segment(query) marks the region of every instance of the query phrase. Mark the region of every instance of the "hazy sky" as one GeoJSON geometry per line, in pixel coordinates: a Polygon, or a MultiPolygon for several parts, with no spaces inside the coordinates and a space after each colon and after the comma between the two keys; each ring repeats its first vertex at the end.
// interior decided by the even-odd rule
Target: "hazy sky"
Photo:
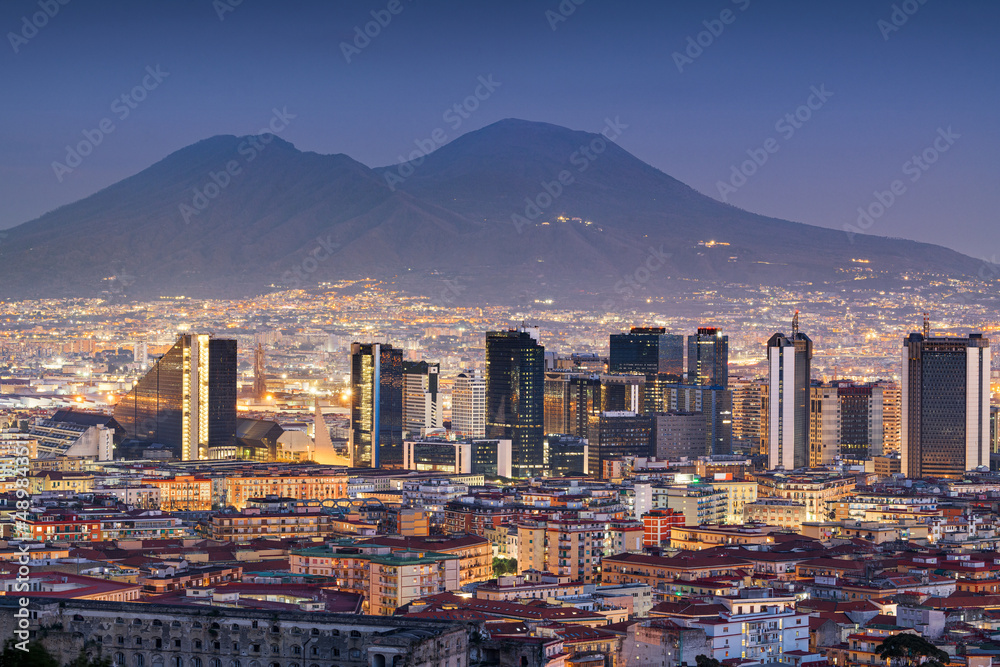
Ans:
{"type": "Polygon", "coordinates": [[[257,133],[276,109],[295,115],[281,135],[303,150],[347,154],[373,167],[390,164],[441,127],[448,139],[511,116],[599,132],[608,116],[628,125],[618,142],[633,154],[712,197],[750,152],[768,160],[726,199],[750,211],[836,228],[856,220],[858,206],[868,206],[897,179],[904,187],[870,232],[939,243],[976,256],[1000,259],[1000,189],[997,185],[1000,3],[938,0],[809,2],[742,0],[628,2],[623,0],[355,1],[176,0],[103,2],[91,0],[5,0],[0,6],[0,83],[0,228],[13,226],[130,176],[179,148],[212,135],[257,133]],[[101,141],[72,171],[55,175],[52,163],[66,161],[66,146],[84,141],[84,131],[101,141]],[[500,84],[466,119],[445,112],[475,92],[480,76],[500,84]],[[353,41],[374,13],[387,23],[369,43],[353,41]],[[933,164],[907,162],[926,151],[933,164]]]}

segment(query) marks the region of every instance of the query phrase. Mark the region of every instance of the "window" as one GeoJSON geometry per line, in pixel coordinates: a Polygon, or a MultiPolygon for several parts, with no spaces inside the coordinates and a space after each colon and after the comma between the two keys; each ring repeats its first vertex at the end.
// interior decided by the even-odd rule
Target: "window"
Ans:
{"type": "Polygon", "coordinates": [[[233,630],[231,631],[238,632],[240,628],[241,627],[237,624],[233,624],[231,629],[233,630]]]}
{"type": "Polygon", "coordinates": [[[124,667],[125,663],[125,657],[123,653],[119,652],[115,654],[114,661],[114,665],[117,667],[124,667]]]}
{"type": "Polygon", "coordinates": [[[356,630],[352,630],[350,633],[350,637],[353,638],[360,638],[361,636],[361,632],[356,630]]]}
{"type": "Polygon", "coordinates": [[[133,660],[134,667],[145,667],[145,660],[143,654],[135,654],[133,660]]]}
{"type": "Polygon", "coordinates": [[[125,644],[125,640],[124,636],[118,636],[117,638],[117,642],[119,645],[123,645],[125,644]]]}
{"type": "Polygon", "coordinates": [[[181,648],[181,640],[179,639],[175,639],[173,643],[174,648],[178,648],[177,649],[181,648]]]}
{"type": "Polygon", "coordinates": [[[152,625],[157,627],[162,626],[162,621],[159,619],[155,619],[152,621],[152,625]]]}
{"type": "Polygon", "coordinates": [[[172,658],[171,663],[172,667],[184,667],[184,661],[182,657],[178,656],[172,658]]]}
{"type": "Polygon", "coordinates": [[[202,662],[201,658],[197,657],[195,657],[191,659],[191,667],[202,667],[202,662]]]}
{"type": "Polygon", "coordinates": [[[194,621],[192,625],[193,628],[199,628],[199,629],[203,627],[200,621],[194,621]]]}
{"type": "Polygon", "coordinates": [[[301,655],[302,653],[302,647],[298,645],[296,645],[292,647],[293,654],[296,655],[301,655]]]}
{"type": "Polygon", "coordinates": [[[136,637],[134,640],[135,647],[136,646],[142,646],[142,638],[140,637],[136,637]]]}
{"type": "Polygon", "coordinates": [[[202,646],[202,642],[200,639],[196,639],[194,640],[193,641],[193,645],[194,649],[199,650],[201,650],[202,646]]]}
{"type": "Polygon", "coordinates": [[[310,634],[313,636],[318,636],[320,633],[319,629],[317,628],[312,628],[310,634]]]}
{"type": "Polygon", "coordinates": [[[272,644],[270,648],[272,654],[278,654],[280,653],[280,649],[278,645],[274,644],[272,644]]]}
{"type": "Polygon", "coordinates": [[[259,644],[255,644],[251,646],[251,650],[254,652],[258,652],[259,653],[261,649],[261,645],[259,644]]]}
{"type": "Polygon", "coordinates": [[[253,629],[257,629],[258,627],[258,622],[257,620],[253,620],[251,626],[253,629]]]}

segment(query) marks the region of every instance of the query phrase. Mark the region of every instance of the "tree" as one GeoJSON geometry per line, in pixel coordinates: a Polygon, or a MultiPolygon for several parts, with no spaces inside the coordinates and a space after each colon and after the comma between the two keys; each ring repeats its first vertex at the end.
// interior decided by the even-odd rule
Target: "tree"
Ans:
{"type": "Polygon", "coordinates": [[[897,666],[913,667],[917,665],[924,667],[941,667],[949,662],[949,655],[944,651],[938,648],[921,636],[910,633],[901,633],[887,637],[874,651],[880,657],[889,661],[890,665],[897,666]]]}
{"type": "Polygon", "coordinates": [[[721,667],[720,661],[716,659],[703,654],[696,656],[696,667],[721,667]]]}
{"type": "Polygon", "coordinates": [[[111,659],[107,657],[88,656],[82,649],[80,653],[72,662],[69,663],[67,667],[111,667],[112,663],[111,659]]]}
{"type": "Polygon", "coordinates": [[[518,570],[516,559],[511,559],[495,557],[493,560],[492,567],[494,575],[498,577],[507,574],[516,574],[518,570]]]}
{"type": "Polygon", "coordinates": [[[10,639],[5,644],[3,650],[0,654],[0,667],[59,667],[59,663],[40,642],[33,642],[28,645],[28,651],[22,651],[14,646],[14,640],[10,639]]]}

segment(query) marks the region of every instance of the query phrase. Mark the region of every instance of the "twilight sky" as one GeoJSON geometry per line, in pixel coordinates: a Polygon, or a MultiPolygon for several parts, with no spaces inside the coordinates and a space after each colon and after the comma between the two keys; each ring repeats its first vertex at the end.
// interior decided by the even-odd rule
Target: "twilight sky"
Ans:
{"type": "Polygon", "coordinates": [[[278,108],[296,116],[280,135],[303,150],[347,154],[373,167],[394,163],[441,127],[449,140],[509,116],[599,132],[608,116],[629,125],[617,142],[641,159],[709,195],[721,199],[718,182],[737,183],[725,200],[753,212],[840,229],[899,179],[905,188],[869,232],[938,243],[981,258],[1000,261],[1000,193],[996,173],[1000,143],[997,116],[1000,105],[1000,4],[991,1],[897,0],[840,0],[820,3],[785,0],[636,1],[574,0],[363,0],[359,1],[259,0],[6,0],[0,4],[0,83],[0,228],[14,226],[132,175],[178,149],[212,135],[257,133],[278,108]],[[83,141],[85,130],[101,141],[76,168],[57,177],[51,163],[66,161],[66,146],[83,141]],[[446,113],[490,77],[501,85],[466,118],[446,113]],[[375,11],[388,24],[345,58],[344,49],[375,11]],[[744,182],[730,179],[749,152],[767,160],[744,182]],[[145,82],[140,101],[120,97],[145,82]],[[114,131],[100,132],[101,119],[109,119],[114,131]],[[925,152],[933,164],[910,161],[925,152]]]}

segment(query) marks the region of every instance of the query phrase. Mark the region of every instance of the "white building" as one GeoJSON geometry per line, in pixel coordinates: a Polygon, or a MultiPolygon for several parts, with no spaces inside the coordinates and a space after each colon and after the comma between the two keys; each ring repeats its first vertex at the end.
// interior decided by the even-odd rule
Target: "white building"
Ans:
{"type": "Polygon", "coordinates": [[[451,427],[453,431],[465,437],[480,438],[485,437],[486,414],[486,382],[482,371],[477,369],[462,372],[455,379],[452,390],[451,427]]]}
{"type": "Polygon", "coordinates": [[[755,661],[766,663],[781,661],[783,654],[793,651],[808,652],[809,638],[808,614],[795,612],[795,596],[782,597],[776,596],[771,589],[743,589],[737,597],[716,597],[715,601],[726,607],[726,611],[720,612],[719,618],[710,620],[694,619],[685,623],[680,619],[671,619],[688,626],[700,628],[706,633],[712,657],[720,661],[734,660],[755,661]]]}
{"type": "Polygon", "coordinates": [[[439,364],[422,362],[404,363],[403,376],[403,430],[409,432],[412,437],[419,437],[424,435],[430,430],[443,428],[443,414],[439,391],[439,364]]]}
{"type": "Polygon", "coordinates": [[[806,335],[798,331],[798,314],[796,310],[791,337],[776,332],[769,340],[767,351],[769,371],[768,465],[770,469],[782,468],[786,470],[807,467],[809,463],[809,448],[810,420],[809,407],[811,372],[812,342],[806,335]]]}

